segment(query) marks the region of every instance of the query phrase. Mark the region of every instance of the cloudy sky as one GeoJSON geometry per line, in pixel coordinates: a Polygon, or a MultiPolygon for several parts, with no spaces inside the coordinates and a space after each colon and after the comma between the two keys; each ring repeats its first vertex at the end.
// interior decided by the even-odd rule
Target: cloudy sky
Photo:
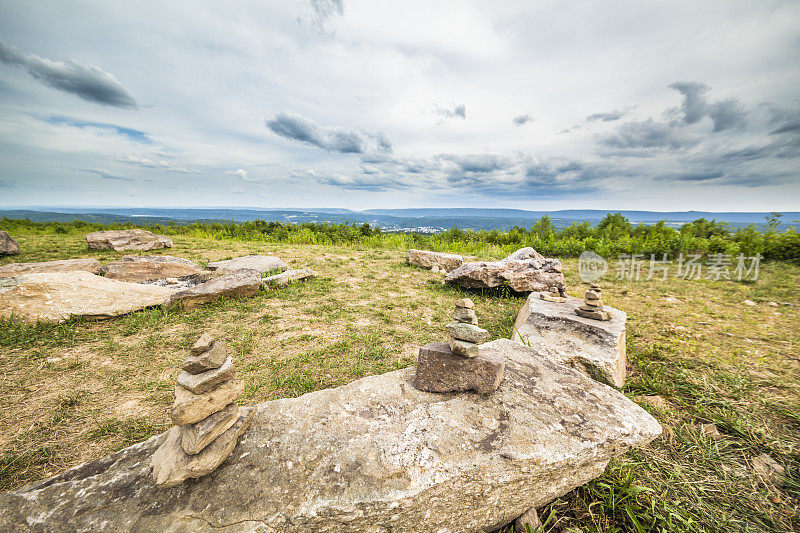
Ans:
{"type": "Polygon", "coordinates": [[[508,207],[528,209],[568,208],[741,211],[800,210],[800,2],[760,0],[642,2],[486,1],[277,0],[253,2],[203,2],[11,1],[0,3],[0,205],[342,207],[361,209],[384,207],[508,207]]]}

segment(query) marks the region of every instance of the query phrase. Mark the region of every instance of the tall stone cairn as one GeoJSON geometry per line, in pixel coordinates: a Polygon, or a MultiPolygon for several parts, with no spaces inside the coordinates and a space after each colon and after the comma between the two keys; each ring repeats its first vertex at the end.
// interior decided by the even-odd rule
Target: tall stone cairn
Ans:
{"type": "Polygon", "coordinates": [[[588,290],[584,293],[584,304],[575,309],[576,314],[582,317],[596,320],[607,321],[611,319],[611,315],[603,309],[604,305],[601,297],[602,293],[602,288],[596,284],[592,284],[588,290]]]}
{"type": "Polygon", "coordinates": [[[478,321],[474,309],[474,304],[470,298],[463,298],[455,301],[455,308],[452,317],[454,321],[450,323],[446,326],[449,337],[449,347],[453,353],[466,357],[474,357],[478,355],[478,345],[488,340],[490,333],[486,330],[478,327],[478,321]]]}
{"type": "Polygon", "coordinates": [[[175,425],[169,430],[163,443],[152,456],[151,462],[153,478],[158,487],[173,487],[190,478],[199,478],[212,472],[228,457],[235,447],[239,438],[249,425],[255,412],[253,407],[239,407],[234,403],[244,392],[244,382],[236,379],[232,358],[227,356],[227,345],[205,332],[193,346],[190,354],[184,362],[175,387],[175,400],[171,409],[171,419],[175,425]]]}

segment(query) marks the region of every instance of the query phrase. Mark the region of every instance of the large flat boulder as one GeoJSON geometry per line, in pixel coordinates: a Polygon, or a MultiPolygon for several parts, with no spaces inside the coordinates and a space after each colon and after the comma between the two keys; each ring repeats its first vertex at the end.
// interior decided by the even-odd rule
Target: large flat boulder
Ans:
{"type": "Polygon", "coordinates": [[[251,269],[239,269],[227,273],[203,283],[190,288],[173,293],[164,304],[165,309],[176,307],[186,310],[194,309],[204,304],[221,298],[240,297],[251,297],[257,294],[262,282],[259,271],[251,269]]]}
{"type": "Polygon", "coordinates": [[[523,343],[557,362],[568,365],[589,376],[616,387],[623,386],[626,378],[626,327],[627,313],[606,305],[602,308],[612,316],[608,321],[596,320],[579,316],[575,311],[585,301],[572,297],[567,297],[567,301],[563,303],[552,302],[541,299],[540,293],[531,293],[521,309],[516,320],[512,340],[523,343]]]}
{"type": "Polygon", "coordinates": [[[25,274],[42,273],[60,273],[82,271],[94,274],[101,274],[104,268],[102,264],[97,260],[92,258],[74,259],[24,263],[11,263],[0,267],[0,277],[17,276],[25,274]]]}
{"type": "Polygon", "coordinates": [[[105,276],[110,279],[135,283],[144,283],[156,280],[170,278],[185,278],[202,275],[203,271],[199,265],[186,259],[170,256],[125,256],[121,260],[108,263],[104,268],[105,276]]]}
{"type": "Polygon", "coordinates": [[[437,252],[423,250],[409,249],[406,255],[406,260],[407,264],[423,268],[431,269],[437,267],[441,270],[449,272],[461,266],[464,262],[463,256],[459,255],[437,252]]]}
{"type": "Polygon", "coordinates": [[[128,230],[112,230],[89,233],[85,237],[88,247],[94,249],[111,249],[117,251],[146,251],[172,247],[172,240],[168,237],[160,236],[148,231],[140,229],[130,229],[128,230]]]}
{"type": "Polygon", "coordinates": [[[564,287],[564,281],[561,262],[556,259],[545,258],[532,248],[528,247],[519,250],[502,260],[494,262],[472,262],[466,263],[449,273],[445,278],[446,283],[472,289],[486,289],[500,287],[506,285],[515,292],[547,291],[550,287],[564,287]]]}
{"type": "Polygon", "coordinates": [[[104,319],[163,304],[174,291],[159,286],[135,284],[112,280],[83,271],[70,272],[25,274],[20,276],[0,278],[0,317],[8,319],[12,318],[30,321],[60,322],[72,316],[79,316],[94,319],[104,319]]]}
{"type": "Polygon", "coordinates": [[[243,269],[252,269],[256,270],[260,273],[276,270],[284,271],[289,268],[287,264],[278,257],[259,255],[251,255],[227,260],[211,262],[207,264],[207,268],[224,272],[231,272],[243,269]]]}
{"type": "Polygon", "coordinates": [[[0,256],[7,255],[14,255],[20,253],[20,248],[16,240],[12,238],[8,232],[0,230],[0,256]]]}
{"type": "Polygon", "coordinates": [[[0,494],[0,531],[47,531],[272,532],[296,531],[333,532],[465,532],[490,531],[600,475],[610,459],[654,439],[662,429],[648,413],[616,391],[503,338],[481,346],[506,358],[505,378],[494,394],[457,393],[443,394],[421,392],[413,387],[413,367],[361,379],[345,386],[258,404],[254,419],[229,458],[208,476],[171,488],[157,489],[149,473],[150,457],[166,438],[164,434],[20,490],[0,494]]]}

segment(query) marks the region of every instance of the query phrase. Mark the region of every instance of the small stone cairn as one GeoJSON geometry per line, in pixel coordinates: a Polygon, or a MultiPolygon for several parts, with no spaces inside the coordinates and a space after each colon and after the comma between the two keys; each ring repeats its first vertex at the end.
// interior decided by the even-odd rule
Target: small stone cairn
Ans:
{"type": "Polygon", "coordinates": [[[550,288],[549,292],[541,292],[539,297],[543,300],[551,302],[560,303],[565,303],[567,300],[565,288],[562,286],[554,286],[550,288]]]}
{"type": "Polygon", "coordinates": [[[611,319],[611,315],[603,309],[604,304],[601,297],[602,289],[598,284],[592,284],[588,290],[584,293],[584,304],[575,309],[576,314],[582,317],[596,320],[607,321],[611,319]]]}
{"type": "Polygon", "coordinates": [[[430,343],[420,348],[414,384],[418,390],[439,393],[473,391],[483,394],[489,394],[498,388],[503,378],[505,362],[501,356],[480,353],[479,345],[489,339],[489,332],[477,326],[478,322],[474,309],[474,303],[468,298],[456,300],[453,316],[454,321],[446,326],[449,337],[448,343],[440,342],[430,343]]]}
{"type": "Polygon", "coordinates": [[[152,473],[157,485],[163,487],[175,486],[190,478],[199,478],[212,472],[228,457],[235,447],[239,438],[249,425],[255,412],[253,407],[238,407],[234,402],[244,393],[244,383],[236,378],[232,360],[227,354],[226,343],[215,340],[210,334],[204,333],[191,349],[191,353],[184,363],[175,388],[175,400],[171,409],[171,418],[174,424],[163,443],[154,454],[151,461],[152,473]]]}

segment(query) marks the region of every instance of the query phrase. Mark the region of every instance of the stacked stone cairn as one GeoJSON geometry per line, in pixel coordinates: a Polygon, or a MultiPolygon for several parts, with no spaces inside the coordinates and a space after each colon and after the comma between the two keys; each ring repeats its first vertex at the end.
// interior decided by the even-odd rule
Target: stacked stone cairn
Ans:
{"type": "Polygon", "coordinates": [[[603,309],[604,305],[601,297],[602,289],[598,284],[592,284],[588,290],[584,293],[584,304],[575,309],[576,314],[582,317],[596,320],[607,321],[611,319],[609,312],[603,309]]]}
{"type": "Polygon", "coordinates": [[[162,444],[153,455],[151,462],[153,476],[157,485],[163,487],[175,486],[190,478],[199,478],[212,472],[228,457],[235,447],[239,438],[249,425],[254,415],[253,407],[239,407],[234,403],[244,392],[244,382],[236,379],[232,358],[228,356],[226,344],[204,333],[191,349],[191,353],[182,366],[175,389],[175,400],[171,409],[171,418],[174,424],[162,444]]]}
{"type": "Polygon", "coordinates": [[[489,332],[477,326],[478,322],[474,309],[474,303],[468,298],[456,300],[453,321],[446,326],[450,341],[430,343],[420,349],[416,370],[415,387],[420,390],[439,393],[473,391],[483,394],[488,394],[496,390],[502,381],[505,365],[504,359],[497,355],[480,353],[479,345],[489,339],[489,332]]]}
{"type": "Polygon", "coordinates": [[[565,287],[561,286],[551,286],[549,292],[541,292],[539,297],[543,300],[558,303],[565,303],[567,300],[566,294],[565,287]]]}

